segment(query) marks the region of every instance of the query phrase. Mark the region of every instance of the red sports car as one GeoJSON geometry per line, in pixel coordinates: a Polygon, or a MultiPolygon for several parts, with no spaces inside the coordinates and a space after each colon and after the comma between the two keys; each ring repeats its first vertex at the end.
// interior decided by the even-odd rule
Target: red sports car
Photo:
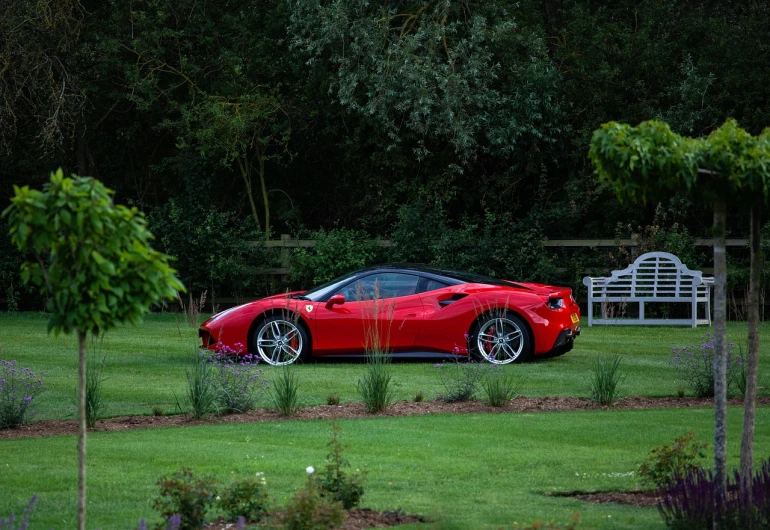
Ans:
{"type": "Polygon", "coordinates": [[[580,311],[570,288],[502,280],[469,273],[413,265],[386,265],[359,270],[307,291],[280,294],[235,307],[214,315],[201,325],[199,332],[204,348],[215,350],[224,348],[257,355],[270,365],[287,365],[299,359],[364,356],[373,337],[377,337],[392,356],[432,358],[472,356],[496,364],[521,362],[537,357],[561,355],[571,350],[576,336],[580,334],[580,311]]]}

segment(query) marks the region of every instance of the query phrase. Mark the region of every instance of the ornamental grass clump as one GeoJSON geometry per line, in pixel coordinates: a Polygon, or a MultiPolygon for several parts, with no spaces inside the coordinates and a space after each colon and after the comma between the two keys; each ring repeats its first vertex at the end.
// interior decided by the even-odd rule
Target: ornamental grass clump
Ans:
{"type": "MultiPolygon", "coordinates": [[[[676,369],[680,385],[689,387],[696,397],[702,398],[709,397],[714,397],[714,382],[715,340],[708,331],[703,337],[701,344],[697,346],[691,345],[679,349],[675,348],[671,349],[672,358],[667,362],[676,369]]],[[[726,343],[727,380],[728,387],[736,378],[744,362],[744,357],[735,354],[733,341],[726,343]]]]}
{"type": "Polygon", "coordinates": [[[481,383],[487,395],[487,401],[490,406],[501,407],[520,394],[521,388],[525,382],[526,378],[514,372],[508,367],[503,367],[499,365],[491,365],[487,372],[486,376],[481,383]]]}
{"type": "Polygon", "coordinates": [[[103,357],[101,361],[94,359],[90,359],[87,364],[86,375],[86,426],[90,429],[94,427],[105,407],[105,403],[103,397],[103,383],[104,379],[103,375],[106,357],[103,357]]]}
{"type": "Polygon", "coordinates": [[[292,416],[297,413],[299,406],[299,398],[298,394],[299,378],[295,372],[295,368],[290,365],[286,365],[278,369],[278,376],[274,379],[271,394],[273,404],[284,416],[292,416]]]}
{"type": "MultiPolygon", "coordinates": [[[[214,370],[211,364],[201,361],[196,354],[189,368],[186,369],[187,381],[187,386],[185,398],[186,410],[188,410],[194,419],[198,420],[210,414],[214,414],[218,412],[217,401],[217,393],[214,382],[213,375],[214,370]]],[[[177,399],[177,406],[181,408],[179,404],[177,399]]]]}
{"type": "Polygon", "coordinates": [[[591,400],[603,406],[611,406],[618,397],[618,388],[626,377],[620,372],[621,355],[612,356],[598,356],[591,373],[590,384],[590,392],[591,400]]]}
{"type": "Polygon", "coordinates": [[[45,389],[41,378],[46,374],[42,371],[38,377],[31,369],[18,366],[18,361],[14,360],[8,361],[0,359],[0,428],[17,428],[26,423],[34,415],[34,411],[30,408],[35,398],[45,389]]]}
{"type": "Polygon", "coordinates": [[[364,330],[364,348],[366,355],[367,366],[364,374],[358,382],[358,388],[365,407],[369,413],[374,414],[384,411],[395,399],[395,386],[390,368],[391,359],[390,336],[393,323],[395,306],[380,298],[380,291],[379,282],[375,282],[373,292],[368,293],[359,285],[357,289],[356,296],[362,307],[362,323],[364,330]]]}

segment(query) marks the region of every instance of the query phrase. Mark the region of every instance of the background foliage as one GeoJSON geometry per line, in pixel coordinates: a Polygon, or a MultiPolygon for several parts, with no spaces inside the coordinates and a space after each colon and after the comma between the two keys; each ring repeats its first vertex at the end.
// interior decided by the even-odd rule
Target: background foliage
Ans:
{"type": "MultiPolygon", "coordinates": [[[[622,206],[594,174],[586,158],[591,132],[608,120],[634,124],[653,118],[665,120],[676,134],[702,137],[731,117],[754,136],[770,123],[770,5],[744,0],[611,1],[545,0],[433,0],[376,4],[345,0],[290,2],[284,0],[164,1],[27,0],[11,3],[0,23],[0,157],[0,203],[8,203],[13,184],[40,187],[53,167],[98,178],[116,192],[116,201],[146,210],[161,250],[176,256],[181,280],[193,290],[213,289],[221,297],[260,294],[275,287],[256,280],[249,268],[277,267],[276,256],[247,249],[243,242],[275,234],[343,230],[403,242],[382,255],[355,258],[420,261],[542,281],[560,280],[578,288],[579,269],[608,265],[606,254],[588,251],[557,259],[568,271],[554,271],[554,256],[537,247],[542,238],[612,238],[621,222],[620,238],[659,224],[678,240],[649,233],[649,240],[674,248],[689,237],[707,237],[711,216],[684,197],[668,197],[660,206],[668,216],[664,225],[656,217],[656,205],[622,206]]],[[[24,309],[43,304],[18,285],[16,255],[3,252],[0,261],[0,297],[24,309]]],[[[730,237],[744,237],[749,223],[736,212],[729,218],[730,237]]],[[[739,272],[742,256],[736,254],[731,265],[739,272]]]]}

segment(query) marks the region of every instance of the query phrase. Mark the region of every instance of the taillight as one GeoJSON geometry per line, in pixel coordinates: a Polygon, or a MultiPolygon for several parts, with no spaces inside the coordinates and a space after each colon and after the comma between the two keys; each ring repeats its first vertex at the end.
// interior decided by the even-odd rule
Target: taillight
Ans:
{"type": "Polygon", "coordinates": [[[549,298],[547,304],[549,308],[553,310],[557,310],[562,308],[565,306],[564,299],[562,298],[549,298]]]}

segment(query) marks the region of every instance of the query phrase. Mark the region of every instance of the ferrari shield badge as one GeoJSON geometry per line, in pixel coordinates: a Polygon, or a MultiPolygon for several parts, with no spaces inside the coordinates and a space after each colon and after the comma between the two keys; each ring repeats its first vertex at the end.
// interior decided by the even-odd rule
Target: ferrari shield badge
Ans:
{"type": "Polygon", "coordinates": [[[313,309],[313,306],[309,304],[305,306],[306,311],[309,313],[311,313],[313,309]]]}

